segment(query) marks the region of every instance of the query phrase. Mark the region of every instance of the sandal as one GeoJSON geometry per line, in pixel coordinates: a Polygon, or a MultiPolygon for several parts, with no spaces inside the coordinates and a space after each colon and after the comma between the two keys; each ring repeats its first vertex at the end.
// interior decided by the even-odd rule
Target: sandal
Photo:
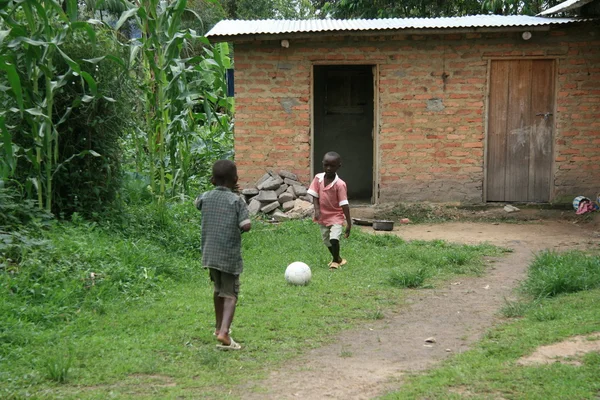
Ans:
{"type": "Polygon", "coordinates": [[[329,265],[329,270],[335,270],[339,268],[340,266],[340,264],[335,262],[331,262],[329,265]]]}
{"type": "Polygon", "coordinates": [[[241,345],[236,342],[231,338],[230,339],[230,343],[229,345],[219,344],[216,345],[217,349],[222,350],[240,350],[242,349],[241,345]]]}

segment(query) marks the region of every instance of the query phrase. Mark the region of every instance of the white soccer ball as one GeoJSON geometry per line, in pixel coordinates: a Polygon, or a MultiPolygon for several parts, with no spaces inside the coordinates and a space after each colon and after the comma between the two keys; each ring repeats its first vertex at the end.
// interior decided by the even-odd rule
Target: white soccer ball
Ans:
{"type": "Polygon", "coordinates": [[[293,262],[287,266],[285,273],[285,278],[288,283],[296,285],[305,285],[309,283],[312,275],[310,267],[306,264],[302,262],[293,262]]]}

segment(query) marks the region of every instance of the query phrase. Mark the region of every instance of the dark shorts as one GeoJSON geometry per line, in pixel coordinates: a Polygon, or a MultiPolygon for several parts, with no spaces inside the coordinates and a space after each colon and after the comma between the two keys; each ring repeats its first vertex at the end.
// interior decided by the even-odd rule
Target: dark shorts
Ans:
{"type": "Polygon", "coordinates": [[[239,279],[239,275],[235,275],[224,272],[209,267],[210,276],[211,280],[214,284],[214,292],[220,297],[225,297],[238,298],[240,284],[239,279]]]}

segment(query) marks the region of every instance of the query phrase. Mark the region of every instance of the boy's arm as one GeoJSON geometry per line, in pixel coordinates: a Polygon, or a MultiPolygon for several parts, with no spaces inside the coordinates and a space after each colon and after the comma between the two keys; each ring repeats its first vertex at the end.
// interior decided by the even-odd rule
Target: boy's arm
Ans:
{"type": "Polygon", "coordinates": [[[251,227],[251,221],[249,217],[249,214],[247,206],[243,200],[240,197],[237,203],[238,205],[238,221],[239,227],[242,233],[250,231],[251,227]]]}
{"type": "Polygon", "coordinates": [[[342,209],[346,222],[345,238],[349,238],[352,226],[352,222],[350,214],[349,201],[348,203],[347,188],[345,182],[340,182],[337,193],[338,195],[339,205],[342,209]]]}
{"type": "Polygon", "coordinates": [[[313,196],[314,215],[315,220],[318,221],[320,218],[320,207],[319,198],[313,196]]]}
{"type": "Polygon", "coordinates": [[[345,233],[345,238],[349,238],[351,230],[352,226],[352,222],[350,214],[350,209],[348,204],[341,206],[342,209],[347,223],[345,233]]]}
{"type": "Polygon", "coordinates": [[[319,191],[320,187],[318,178],[315,176],[308,190],[308,194],[312,196],[313,200],[314,210],[314,218],[317,222],[320,218],[320,212],[319,191]]]}
{"type": "Polygon", "coordinates": [[[194,201],[194,206],[199,210],[201,210],[202,206],[202,199],[203,195],[199,195],[194,201]]]}

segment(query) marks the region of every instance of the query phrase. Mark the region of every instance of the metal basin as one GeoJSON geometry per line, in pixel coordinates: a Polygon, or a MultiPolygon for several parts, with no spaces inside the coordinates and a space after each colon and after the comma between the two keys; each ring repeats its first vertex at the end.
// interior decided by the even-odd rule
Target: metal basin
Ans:
{"type": "Polygon", "coordinates": [[[375,220],[372,225],[374,230],[383,231],[392,231],[394,226],[394,222],[393,221],[385,220],[375,220]]]}

